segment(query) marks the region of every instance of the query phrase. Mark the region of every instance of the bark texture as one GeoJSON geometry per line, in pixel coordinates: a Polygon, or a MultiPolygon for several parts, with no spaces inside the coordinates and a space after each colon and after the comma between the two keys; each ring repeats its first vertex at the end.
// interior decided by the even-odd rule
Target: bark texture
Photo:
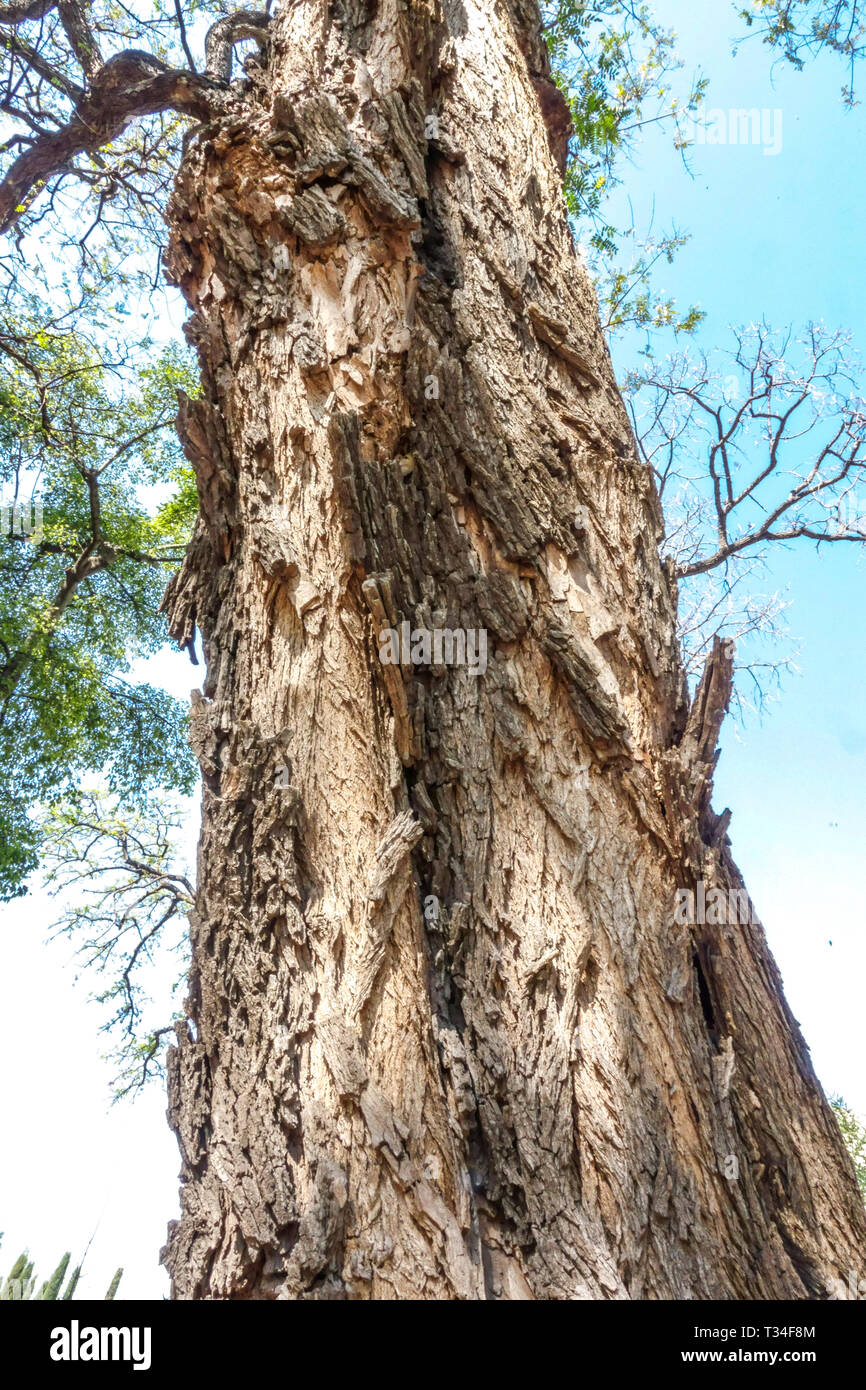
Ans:
{"type": "Polygon", "coordinates": [[[730,660],[719,645],[689,709],[674,631],[675,585],[658,561],[662,514],[617,391],[590,284],[570,239],[558,173],[568,133],[567,109],[547,76],[535,0],[283,0],[263,56],[236,90],[235,111],[191,140],[173,199],[169,271],[188,299],[205,390],[181,409],[181,432],[198,477],[202,519],[165,604],[181,644],[201,629],[209,671],[191,723],[205,786],[189,1016],[170,1058],[170,1118],[182,1148],[182,1213],[163,1252],[177,1298],[820,1298],[863,1257],[864,1217],[853,1174],[759,926],[676,925],[677,888],[742,886],[710,799],[718,733],[730,693],[730,660]],[[378,633],[406,621],[416,628],[485,629],[490,661],[483,675],[457,665],[381,664],[378,633]]]}

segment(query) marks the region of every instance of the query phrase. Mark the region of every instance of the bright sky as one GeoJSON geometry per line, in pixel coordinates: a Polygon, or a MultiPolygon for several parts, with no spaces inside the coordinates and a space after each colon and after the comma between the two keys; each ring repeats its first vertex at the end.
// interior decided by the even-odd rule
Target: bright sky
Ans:
{"type": "MultiPolygon", "coordinates": [[[[790,591],[789,625],[801,644],[801,676],[788,679],[781,700],[761,726],[723,729],[723,753],[716,780],[716,807],[732,807],[731,838],[825,1088],[866,1114],[862,1010],[866,941],[860,885],[866,827],[866,717],[862,692],[866,681],[866,566],[847,546],[817,554],[806,547],[780,555],[767,586],[790,591]]],[[[728,326],[765,317],[778,326],[823,318],[830,327],[848,327],[866,352],[866,283],[861,271],[866,185],[861,175],[866,129],[864,110],[844,111],[838,97],[844,74],[833,61],[821,61],[799,75],[779,66],[771,76],[768,52],[753,41],[732,61],[729,41],[737,29],[731,5],[662,0],[657,9],[678,32],[689,66],[701,66],[712,79],[708,107],[781,110],[782,151],[766,157],[760,147],[707,145],[692,151],[692,180],[658,137],[649,137],[627,182],[638,225],[655,215],[657,232],[674,221],[694,239],[659,282],[684,305],[699,300],[708,314],[699,339],[709,350],[728,326]]],[[[117,1265],[126,1266],[119,1297],[162,1297],[168,1288],[157,1259],[169,1218],[176,1214],[178,1154],[164,1121],[165,1099],[157,1087],[132,1104],[108,1105],[109,1066],[101,1060],[100,1010],[86,1002],[87,984],[74,985],[68,943],[43,944],[53,911],[50,900],[38,892],[4,909],[0,921],[0,1045],[4,1126],[0,1154],[0,1267],[4,1272],[25,1244],[46,1275],[67,1248],[76,1255],[95,1232],[80,1295],[101,1297],[117,1265]]],[[[179,654],[156,657],[151,674],[184,698],[202,676],[179,654]]]]}
{"type": "MultiPolygon", "coordinates": [[[[781,700],[761,724],[723,727],[715,806],[732,808],[732,844],[781,970],[790,1004],[804,1031],[819,1076],[828,1092],[839,1092],[860,1115],[866,1113],[862,990],[866,972],[866,910],[859,891],[866,833],[866,707],[866,557],[850,544],[817,550],[808,545],[779,552],[761,588],[785,590],[792,604],[786,619],[800,650],[800,676],[786,679],[781,700]]],[[[730,40],[739,31],[731,6],[660,0],[653,8],[678,34],[689,71],[700,66],[710,78],[707,108],[781,111],[781,151],[766,156],[760,146],[704,145],[691,150],[689,179],[676,155],[656,136],[648,138],[626,183],[638,226],[655,212],[657,233],[674,219],[693,239],[658,280],[684,306],[699,301],[707,314],[697,340],[708,351],[725,338],[726,327],[765,318],[776,327],[823,319],[829,328],[846,328],[866,356],[866,284],[862,272],[866,185],[862,176],[866,107],[845,110],[838,99],[845,71],[828,56],[799,74],[778,63],[773,71],[767,48],[751,40],[732,58],[730,40]]]]}

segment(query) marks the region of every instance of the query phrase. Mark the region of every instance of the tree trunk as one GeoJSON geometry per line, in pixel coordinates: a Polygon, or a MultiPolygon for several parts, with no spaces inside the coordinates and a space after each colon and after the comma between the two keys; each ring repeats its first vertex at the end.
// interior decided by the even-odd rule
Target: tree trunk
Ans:
{"type": "Polygon", "coordinates": [[[590,283],[572,245],[560,186],[568,111],[548,77],[535,0],[283,0],[266,57],[237,89],[236,119],[203,129],[189,144],[173,201],[169,269],[193,310],[188,331],[202,358],[203,397],[182,407],[181,430],[198,478],[202,514],[185,565],[165,598],[174,635],[184,644],[201,628],[209,673],[191,720],[205,791],[189,1015],[170,1057],[170,1117],[182,1150],[182,1213],[163,1252],[177,1298],[820,1298],[857,1263],[866,1232],[854,1175],[758,925],[680,923],[677,890],[743,888],[710,796],[717,737],[730,692],[730,654],[718,644],[690,711],[675,636],[676,584],[658,559],[661,511],[619,398],[590,283]]]}

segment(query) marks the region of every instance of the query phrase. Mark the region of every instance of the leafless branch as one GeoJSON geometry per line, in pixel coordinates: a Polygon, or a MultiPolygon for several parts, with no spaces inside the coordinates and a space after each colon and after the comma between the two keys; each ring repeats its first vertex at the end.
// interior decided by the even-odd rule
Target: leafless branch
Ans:
{"type": "Polygon", "coordinates": [[[858,498],[857,487],[866,488],[866,403],[859,392],[859,367],[851,359],[847,337],[810,324],[797,342],[762,325],[735,332],[736,348],[727,356],[733,371],[711,370],[706,358],[684,352],[633,376],[627,381],[627,398],[642,454],[653,470],[668,508],[676,572],[681,578],[707,573],[746,551],[759,550],[768,543],[807,539],[819,543],[866,542],[866,492],[858,498]],[[680,487],[675,500],[671,495],[674,484],[680,487]],[[800,359],[790,366],[788,354],[800,359]]]}
{"type": "Polygon", "coordinates": [[[180,839],[185,815],[181,804],[164,800],[135,815],[125,814],[115,799],[94,791],[84,791],[74,802],[53,807],[45,816],[47,886],[61,900],[62,910],[53,931],[74,941],[82,967],[110,980],[109,987],[93,997],[113,1009],[102,1030],[119,1038],[115,1055],[122,1069],[115,1083],[116,1096],[141,1088],[158,1062],[163,1040],[172,1030],[169,1025],[151,1029],[143,1025],[143,1010],[147,1001],[145,968],[153,963],[157,947],[162,958],[173,952],[183,957],[177,987],[184,978],[187,950],[185,921],[195,899],[195,886],[180,857],[180,839]]]}
{"type": "Polygon", "coordinates": [[[807,541],[822,544],[866,542],[866,405],[860,391],[860,369],[845,335],[810,323],[802,334],[775,333],[764,323],[733,331],[733,348],[710,359],[687,351],[650,365],[626,381],[626,395],[641,453],[655,475],[665,512],[667,556],[680,583],[679,629],[688,671],[698,671],[713,636],[721,632],[733,641],[754,640],[749,658],[741,668],[751,676],[761,703],[766,696],[767,684],[793,665],[792,656],[772,654],[772,646],[788,636],[779,619],[787,604],[780,595],[755,588],[773,546],[807,541]]]}

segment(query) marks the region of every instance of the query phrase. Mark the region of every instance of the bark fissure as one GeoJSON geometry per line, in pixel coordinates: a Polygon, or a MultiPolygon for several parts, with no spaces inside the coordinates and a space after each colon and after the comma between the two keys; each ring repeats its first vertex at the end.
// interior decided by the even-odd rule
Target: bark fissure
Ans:
{"type": "Polygon", "coordinates": [[[171,1059],[170,1114],[183,1155],[183,1208],[164,1253],[178,1298],[560,1298],[821,1296],[864,1234],[856,1186],[758,924],[717,927],[675,920],[677,889],[743,889],[711,797],[719,731],[730,695],[730,659],[718,644],[690,709],[674,633],[676,583],[657,560],[662,512],[633,444],[588,283],[569,236],[556,161],[568,128],[546,68],[535,3],[290,0],[271,21],[264,67],[226,115],[190,141],[172,204],[169,269],[193,311],[188,331],[202,362],[203,398],[181,404],[180,429],[198,480],[202,514],[185,564],[165,595],[172,634],[190,650],[201,631],[208,674],[191,723],[205,787],[189,1015],[171,1059]],[[484,670],[425,650],[379,656],[407,632],[486,633],[484,670]]]}

